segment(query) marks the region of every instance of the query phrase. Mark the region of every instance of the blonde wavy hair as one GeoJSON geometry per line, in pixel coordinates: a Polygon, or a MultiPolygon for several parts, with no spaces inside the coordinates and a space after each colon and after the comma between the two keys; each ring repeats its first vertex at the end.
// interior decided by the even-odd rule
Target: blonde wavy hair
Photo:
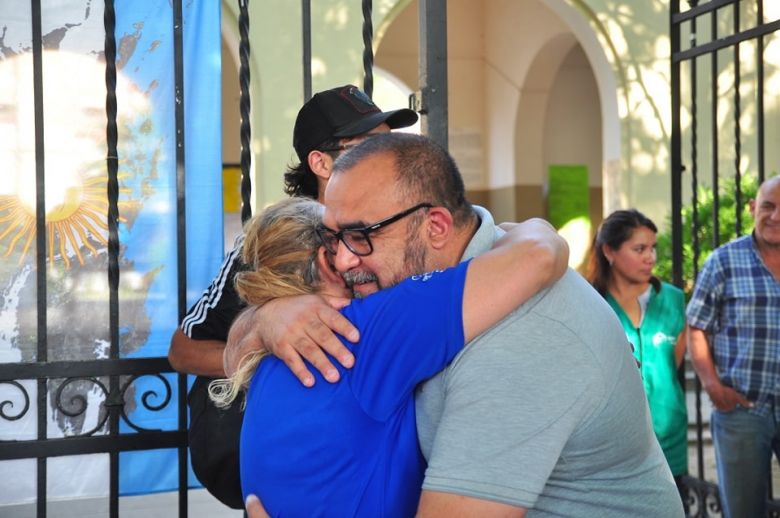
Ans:
{"type": "MultiPolygon", "coordinates": [[[[274,298],[313,293],[320,279],[316,259],[321,243],[316,231],[322,220],[323,205],[313,200],[301,198],[291,198],[270,206],[249,220],[244,228],[245,239],[243,244],[242,259],[249,269],[236,275],[235,284],[238,295],[250,306],[261,306],[274,298]]],[[[248,354],[241,359],[238,370],[229,378],[214,380],[209,385],[209,397],[220,407],[228,407],[248,385],[259,362],[268,352],[263,349],[248,354]]]]}

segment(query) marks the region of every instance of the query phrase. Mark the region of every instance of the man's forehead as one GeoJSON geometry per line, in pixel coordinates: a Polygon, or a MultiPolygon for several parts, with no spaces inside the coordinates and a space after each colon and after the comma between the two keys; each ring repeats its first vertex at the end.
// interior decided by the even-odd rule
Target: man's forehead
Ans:
{"type": "Polygon", "coordinates": [[[371,194],[361,195],[360,194],[350,195],[348,193],[344,196],[332,197],[330,200],[326,199],[323,220],[326,225],[332,228],[337,229],[348,227],[363,226],[372,222],[377,218],[376,214],[382,214],[382,208],[387,202],[382,201],[380,197],[375,197],[371,194]]]}
{"type": "Polygon", "coordinates": [[[393,158],[386,155],[372,155],[359,162],[352,167],[344,170],[332,176],[325,190],[324,197],[325,213],[324,218],[326,223],[343,225],[361,222],[372,222],[377,216],[384,213],[383,209],[392,203],[396,186],[393,158]]]}
{"type": "Polygon", "coordinates": [[[780,187],[773,190],[760,190],[757,194],[754,202],[755,204],[755,208],[761,210],[768,208],[771,208],[779,204],[780,204],[780,187]]]}
{"type": "Polygon", "coordinates": [[[765,182],[761,187],[758,193],[758,197],[765,198],[776,198],[780,197],[780,177],[773,177],[765,182]]]}

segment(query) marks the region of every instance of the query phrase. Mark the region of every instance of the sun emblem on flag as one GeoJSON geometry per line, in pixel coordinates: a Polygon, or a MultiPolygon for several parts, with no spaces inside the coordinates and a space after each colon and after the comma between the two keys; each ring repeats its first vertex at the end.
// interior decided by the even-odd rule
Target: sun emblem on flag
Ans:
{"type": "MultiPolygon", "coordinates": [[[[45,226],[47,254],[50,264],[54,264],[55,258],[60,259],[66,267],[70,267],[72,255],[82,266],[84,263],[84,249],[97,258],[99,252],[98,248],[107,246],[108,226],[107,222],[108,202],[106,191],[107,179],[105,174],[88,177],[76,174],[66,179],[52,179],[46,181],[45,226]]],[[[34,185],[29,189],[29,182],[21,183],[15,194],[0,195],[0,252],[6,258],[16,251],[20,253],[20,262],[32,251],[36,235],[36,194],[34,185]]],[[[120,193],[126,193],[129,189],[120,189],[120,193]]]]}
{"type": "MultiPolygon", "coordinates": [[[[43,56],[43,134],[46,254],[49,265],[62,264],[68,269],[75,262],[84,266],[86,256],[98,256],[106,247],[108,239],[108,209],[106,155],[105,66],[93,58],[66,52],[44,51],[43,56]]],[[[22,263],[35,253],[37,229],[36,220],[36,168],[40,159],[36,142],[33,87],[32,54],[25,53],[0,61],[0,159],[3,181],[0,185],[0,259],[9,258],[22,263]]],[[[137,138],[142,130],[128,126],[138,118],[144,119],[149,112],[147,97],[120,74],[116,84],[117,96],[122,102],[117,117],[120,134],[120,167],[118,178],[120,185],[118,209],[121,217],[138,205],[137,195],[126,184],[134,176],[138,160],[153,158],[137,149],[127,149],[127,142],[137,138]]]]}

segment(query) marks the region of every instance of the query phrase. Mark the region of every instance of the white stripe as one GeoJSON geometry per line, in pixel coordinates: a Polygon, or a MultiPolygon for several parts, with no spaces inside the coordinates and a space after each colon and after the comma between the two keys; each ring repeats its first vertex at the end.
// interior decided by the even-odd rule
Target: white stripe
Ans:
{"type": "Polygon", "coordinates": [[[237,239],[235,248],[229,253],[222,265],[216,277],[208,288],[203,293],[196,305],[182,320],[181,327],[184,333],[189,337],[191,337],[192,328],[196,325],[203,323],[206,319],[208,312],[217,306],[222,297],[222,293],[225,285],[229,277],[229,273],[235,261],[239,259],[243,242],[243,235],[237,239]]]}

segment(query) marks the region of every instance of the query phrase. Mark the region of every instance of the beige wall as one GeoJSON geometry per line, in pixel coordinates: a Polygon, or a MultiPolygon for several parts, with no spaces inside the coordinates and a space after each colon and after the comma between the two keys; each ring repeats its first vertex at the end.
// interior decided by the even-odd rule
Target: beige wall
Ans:
{"type": "MultiPolygon", "coordinates": [[[[543,153],[546,170],[552,165],[586,165],[588,170],[590,190],[601,193],[602,179],[602,145],[601,130],[602,124],[597,86],[591,69],[581,47],[577,44],[564,58],[552,84],[544,126],[543,153]]],[[[593,223],[592,231],[601,222],[603,209],[601,195],[595,204],[590,198],[590,219],[593,223]]]]}
{"type": "MultiPolygon", "coordinates": [[[[599,93],[585,54],[557,16],[540,2],[458,0],[448,2],[449,106],[450,150],[457,160],[472,197],[477,196],[501,219],[512,219],[545,214],[544,186],[549,165],[563,163],[586,164],[592,173],[591,182],[595,188],[601,185],[601,126],[599,93]],[[550,51],[540,58],[541,48],[554,47],[558,53],[550,51]],[[572,135],[576,138],[575,148],[570,147],[572,135]]],[[[409,2],[388,25],[378,47],[377,64],[408,80],[416,80],[418,44],[417,2],[409,2]]],[[[598,218],[601,212],[601,204],[593,209],[598,218]]]]}
{"type": "MultiPolygon", "coordinates": [[[[670,127],[668,1],[620,2],[618,10],[612,0],[449,0],[448,5],[449,94],[451,151],[461,166],[469,191],[482,197],[499,218],[520,217],[537,204],[549,163],[567,162],[586,163],[590,177],[594,216],[628,206],[637,207],[663,226],[670,200],[669,157],[670,127]]],[[[299,3],[280,0],[251,3],[252,37],[253,147],[258,202],[262,204],[281,197],[281,170],[295,158],[290,145],[292,122],[302,101],[299,3]]],[[[313,1],[314,91],[347,82],[358,82],[362,76],[361,14],[355,3],[344,0],[313,1]]],[[[374,2],[376,63],[416,91],[418,68],[418,16],[416,0],[379,0],[374,2]]],[[[780,46],[776,35],[767,39],[767,173],[779,168],[778,125],[780,46]]],[[[744,83],[743,128],[754,128],[755,114],[751,87],[744,83]]],[[[748,136],[743,147],[745,170],[755,169],[755,137],[748,136]]],[[[227,25],[235,24],[235,2],[222,1],[227,25]]],[[[779,16],[780,6],[765,5],[767,20],[779,16]]],[[[731,99],[725,97],[723,115],[727,132],[731,99]]],[[[734,162],[724,151],[723,168],[734,162]]],[[[707,149],[707,137],[701,137],[700,149],[707,149]]]]}
{"type": "MultiPolygon", "coordinates": [[[[546,102],[539,105],[529,104],[537,113],[532,119],[537,120],[536,133],[523,140],[536,143],[520,157],[527,162],[539,158],[530,175],[517,165],[517,118],[529,115],[518,110],[521,93],[528,80],[527,74],[540,48],[555,34],[568,34],[566,25],[541,0],[522,2],[511,0],[450,0],[448,4],[449,97],[451,150],[459,164],[469,190],[512,193],[493,195],[490,208],[510,220],[524,214],[528,205],[518,197],[516,186],[527,185],[543,190],[547,164],[544,143],[556,150],[555,142],[544,142],[544,121],[558,121],[559,115],[548,115],[546,102]]],[[[281,173],[285,165],[296,160],[290,145],[293,120],[303,99],[300,64],[300,11],[282,0],[250,4],[252,54],[252,146],[256,202],[263,204],[281,198],[281,173]]],[[[362,20],[359,12],[340,0],[318,2],[312,6],[314,91],[346,82],[358,82],[362,74],[360,33],[362,20]]],[[[377,37],[376,64],[402,80],[412,90],[417,89],[418,57],[418,7],[416,1],[382,1],[374,14],[377,37]]],[[[223,2],[224,26],[235,24],[236,9],[232,2],[223,2]]],[[[233,39],[232,58],[237,62],[237,30],[223,29],[226,40],[233,39]]],[[[226,138],[234,141],[238,121],[230,121],[230,129],[225,132],[226,138]]],[[[238,148],[225,141],[225,158],[235,156],[238,148]]],[[[596,174],[592,184],[599,185],[602,165],[588,166],[596,174]]],[[[236,84],[225,83],[225,93],[235,92],[236,84]]],[[[585,69],[582,58],[569,69],[585,69]]],[[[533,78],[526,92],[533,102],[533,78]]],[[[570,37],[566,45],[574,46],[577,39],[570,37]]],[[[582,98],[595,96],[591,88],[582,98]]],[[[558,73],[554,66],[548,74],[558,73]]]]}
{"type": "MultiPolygon", "coordinates": [[[[292,146],[292,133],[295,117],[303,102],[302,37],[300,3],[287,0],[266,0],[249,4],[250,27],[251,113],[252,139],[253,198],[256,205],[261,207],[284,197],[282,175],[287,165],[298,161],[292,146]]],[[[362,85],[362,13],[353,2],[344,0],[312,1],[312,78],[313,92],[348,83],[362,85]]],[[[237,26],[237,2],[222,1],[223,38],[234,43],[237,62],[238,31],[237,26]]],[[[374,23],[376,27],[392,6],[393,2],[377,1],[374,10],[374,23]]]]}

